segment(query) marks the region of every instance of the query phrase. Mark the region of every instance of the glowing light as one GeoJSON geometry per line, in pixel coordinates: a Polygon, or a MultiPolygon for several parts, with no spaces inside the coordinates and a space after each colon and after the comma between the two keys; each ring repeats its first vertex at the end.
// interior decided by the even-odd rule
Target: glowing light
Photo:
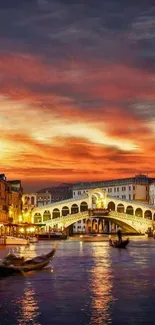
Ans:
{"type": "Polygon", "coordinates": [[[19,222],[22,222],[22,216],[20,214],[18,221],[19,219],[19,222]]]}

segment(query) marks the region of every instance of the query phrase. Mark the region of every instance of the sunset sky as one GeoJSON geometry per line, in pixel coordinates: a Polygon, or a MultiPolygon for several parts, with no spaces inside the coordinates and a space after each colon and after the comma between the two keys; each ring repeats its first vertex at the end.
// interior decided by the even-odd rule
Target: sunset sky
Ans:
{"type": "Polygon", "coordinates": [[[25,191],[36,190],[54,183],[99,180],[131,176],[140,172],[155,176],[155,50],[155,5],[151,6],[152,1],[125,0],[95,0],[75,1],[59,0],[5,0],[0,2],[0,151],[1,173],[5,173],[8,179],[21,179],[25,191]]]}

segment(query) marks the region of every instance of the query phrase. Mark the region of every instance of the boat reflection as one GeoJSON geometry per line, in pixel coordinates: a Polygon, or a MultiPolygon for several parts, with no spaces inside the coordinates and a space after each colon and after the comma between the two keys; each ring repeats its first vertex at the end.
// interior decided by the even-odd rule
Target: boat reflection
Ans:
{"type": "Polygon", "coordinates": [[[90,289],[92,293],[91,316],[89,325],[98,325],[102,324],[102,325],[111,323],[110,309],[110,305],[113,301],[112,290],[112,278],[111,265],[109,257],[109,255],[107,247],[101,246],[94,246],[96,247],[92,247],[92,253],[94,260],[94,268],[91,270],[90,275],[90,289]]]}
{"type": "Polygon", "coordinates": [[[20,302],[19,302],[21,307],[20,310],[20,312],[18,320],[18,325],[27,325],[25,324],[32,325],[41,325],[39,321],[37,320],[40,314],[39,309],[37,302],[35,290],[34,290],[30,281],[26,281],[25,286],[25,288],[23,296],[20,302]]]}

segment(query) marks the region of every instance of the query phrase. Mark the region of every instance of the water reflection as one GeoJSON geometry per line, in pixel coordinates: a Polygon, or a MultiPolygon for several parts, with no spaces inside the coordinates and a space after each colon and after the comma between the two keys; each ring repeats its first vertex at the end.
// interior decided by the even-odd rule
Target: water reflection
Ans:
{"type": "Polygon", "coordinates": [[[21,301],[19,301],[16,303],[21,305],[18,321],[18,324],[21,325],[31,324],[32,325],[40,325],[40,324],[37,320],[38,316],[40,315],[38,303],[37,305],[37,299],[34,288],[32,286],[31,282],[27,280],[25,284],[25,287],[23,296],[21,299],[21,301]]]}
{"type": "Polygon", "coordinates": [[[94,261],[94,266],[90,273],[90,285],[92,293],[91,317],[89,325],[98,325],[102,324],[102,325],[106,324],[106,325],[111,323],[110,310],[110,304],[113,300],[112,293],[111,294],[112,286],[112,281],[111,266],[109,256],[109,250],[107,247],[101,246],[95,246],[92,250],[93,257],[94,261]]]}

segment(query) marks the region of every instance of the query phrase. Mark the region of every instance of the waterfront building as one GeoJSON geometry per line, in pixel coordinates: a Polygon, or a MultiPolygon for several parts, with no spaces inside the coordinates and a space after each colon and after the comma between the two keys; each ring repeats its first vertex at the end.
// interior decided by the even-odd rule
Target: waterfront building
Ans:
{"type": "MultiPolygon", "coordinates": [[[[73,198],[77,198],[83,196],[85,196],[90,189],[101,188],[107,192],[108,196],[119,198],[126,200],[141,201],[139,202],[150,203],[150,189],[152,183],[152,194],[153,192],[153,185],[155,182],[155,178],[150,178],[146,175],[140,174],[130,178],[125,178],[113,180],[108,180],[97,182],[88,182],[78,183],[73,186],[73,198]]],[[[73,225],[73,233],[80,233],[85,232],[85,225],[87,221],[79,221],[73,225]]],[[[104,231],[108,229],[115,231],[115,225],[110,223],[107,225],[104,221],[104,231]]],[[[155,191],[155,184],[154,188],[155,191]]],[[[155,194],[154,197],[155,200],[155,194]]],[[[153,198],[153,193],[152,196],[153,198]]],[[[95,229],[90,229],[93,230],[95,229]]]]}
{"type": "Polygon", "coordinates": [[[22,190],[21,181],[19,180],[7,181],[5,174],[0,174],[0,221],[1,223],[5,223],[9,221],[12,222],[18,222],[19,217],[22,211],[22,190]]]}

